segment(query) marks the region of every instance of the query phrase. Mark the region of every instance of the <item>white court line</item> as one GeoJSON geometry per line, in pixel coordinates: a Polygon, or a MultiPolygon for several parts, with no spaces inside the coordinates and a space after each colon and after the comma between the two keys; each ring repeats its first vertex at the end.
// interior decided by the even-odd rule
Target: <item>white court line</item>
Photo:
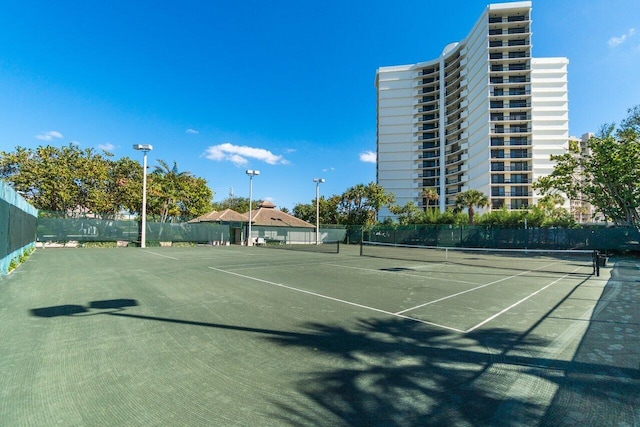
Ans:
{"type": "MultiPolygon", "coordinates": [[[[514,278],[549,266],[556,263],[551,263],[533,270],[529,270],[488,283],[463,291],[435,300],[416,306],[398,312],[395,314],[401,314],[446,300],[452,298],[471,292],[514,278]]],[[[573,271],[577,271],[578,269],[573,271]]]]}
{"type": "Polygon", "coordinates": [[[178,258],[172,257],[162,254],[157,253],[152,251],[146,250],[144,250],[144,253],[147,253],[161,257],[162,257],[174,260],[179,260],[178,258]]]}
{"type": "Polygon", "coordinates": [[[376,308],[340,299],[317,293],[269,281],[262,279],[244,275],[234,272],[224,270],[213,267],[208,267],[208,268],[219,272],[228,274],[263,283],[314,296],[349,305],[377,312],[396,317],[445,329],[460,333],[465,333],[462,330],[426,321],[376,308]]]}
{"type": "MultiPolygon", "coordinates": [[[[471,332],[510,310],[520,304],[536,295],[546,289],[569,276],[569,273],[565,275],[552,282],[540,289],[525,297],[519,301],[506,308],[483,321],[464,332],[467,333],[471,332]]],[[[577,268],[574,272],[578,270],[577,268]]]]}

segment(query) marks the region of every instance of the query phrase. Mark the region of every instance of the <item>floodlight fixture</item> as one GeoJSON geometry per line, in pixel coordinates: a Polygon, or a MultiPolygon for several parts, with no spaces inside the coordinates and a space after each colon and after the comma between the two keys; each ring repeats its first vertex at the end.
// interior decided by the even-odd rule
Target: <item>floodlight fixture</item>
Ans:
{"type": "Polygon", "coordinates": [[[151,144],[133,144],[133,148],[136,150],[145,152],[152,151],[153,147],[151,144]]]}

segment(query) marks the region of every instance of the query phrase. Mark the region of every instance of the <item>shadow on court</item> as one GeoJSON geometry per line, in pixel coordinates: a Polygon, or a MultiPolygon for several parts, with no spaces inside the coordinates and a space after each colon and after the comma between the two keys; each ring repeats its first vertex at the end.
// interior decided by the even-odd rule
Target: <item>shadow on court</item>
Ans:
{"type": "MultiPolygon", "coordinates": [[[[262,334],[266,340],[278,346],[299,348],[340,360],[339,368],[302,372],[296,388],[309,399],[306,404],[274,401],[275,412],[270,417],[286,425],[326,425],[328,419],[339,420],[340,425],[356,426],[471,425],[573,425],[582,419],[592,425],[638,424],[639,386],[640,370],[590,358],[601,344],[595,330],[591,327],[573,360],[565,361],[536,356],[549,342],[507,329],[485,329],[462,335],[401,319],[361,319],[352,328],[316,323],[303,324],[304,332],[291,332],[142,315],[126,312],[129,307],[139,306],[136,299],[115,299],[90,302],[86,305],[64,305],[32,309],[31,314],[38,317],[105,315],[262,334]],[[532,399],[532,390],[539,394],[532,399]]],[[[597,310],[590,323],[615,328],[626,326],[606,317],[607,309],[597,310]]],[[[625,300],[619,300],[620,292],[613,291],[605,303],[614,311],[620,309],[609,304],[625,304],[625,300]]]]}
{"type": "MultiPolygon", "coordinates": [[[[547,344],[544,340],[527,339],[508,330],[492,329],[466,335],[463,344],[452,333],[425,328],[421,325],[400,320],[374,321],[362,320],[358,331],[316,324],[309,324],[310,334],[272,339],[282,345],[310,347],[350,361],[354,368],[312,374],[299,382],[299,389],[319,406],[343,420],[345,425],[538,425],[543,420],[542,425],[575,425],[575,419],[567,418],[566,414],[587,416],[590,425],[602,425],[633,420],[637,416],[632,408],[637,407],[639,370],[635,369],[622,369],[602,364],[555,360],[525,355],[547,344]],[[540,380],[555,385],[546,403],[538,403],[522,389],[535,389],[540,380]],[[594,413],[591,405],[607,401],[606,411],[594,413]],[[561,399],[568,392],[581,394],[581,399],[561,399]],[[482,346],[486,347],[490,354],[478,350],[482,346]]],[[[290,425],[321,425],[323,420],[308,415],[318,411],[281,403],[277,416],[290,425]]]]}

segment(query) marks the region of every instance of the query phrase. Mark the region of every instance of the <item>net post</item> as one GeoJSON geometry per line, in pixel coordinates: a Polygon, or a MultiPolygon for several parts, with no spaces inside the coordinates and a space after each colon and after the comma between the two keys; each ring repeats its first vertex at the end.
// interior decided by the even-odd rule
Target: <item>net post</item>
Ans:
{"type": "Polygon", "coordinates": [[[360,256],[363,256],[363,245],[364,243],[362,239],[361,238],[360,247],[360,256]]]}
{"type": "Polygon", "coordinates": [[[336,242],[337,247],[336,249],[336,253],[338,253],[339,255],[340,251],[340,242],[338,239],[336,242]]]}
{"type": "Polygon", "coordinates": [[[593,262],[594,262],[593,266],[593,270],[594,274],[598,277],[600,276],[600,254],[598,250],[594,250],[593,253],[593,262]]]}

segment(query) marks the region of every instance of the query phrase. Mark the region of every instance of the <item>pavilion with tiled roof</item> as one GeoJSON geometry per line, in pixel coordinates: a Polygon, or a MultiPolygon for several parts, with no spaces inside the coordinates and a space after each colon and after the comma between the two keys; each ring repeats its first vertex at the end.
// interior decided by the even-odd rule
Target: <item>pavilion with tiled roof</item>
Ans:
{"type": "Polygon", "coordinates": [[[216,211],[215,210],[206,214],[189,221],[189,223],[208,222],[228,223],[237,222],[248,223],[248,216],[244,214],[241,214],[231,209],[226,209],[220,212],[216,211]]]}
{"type": "MultiPolygon", "coordinates": [[[[274,204],[268,201],[264,201],[256,209],[251,211],[251,218],[252,226],[288,227],[307,228],[315,228],[314,225],[293,216],[289,214],[276,209],[274,204]]],[[[244,214],[248,222],[249,213],[244,214]]]]}

